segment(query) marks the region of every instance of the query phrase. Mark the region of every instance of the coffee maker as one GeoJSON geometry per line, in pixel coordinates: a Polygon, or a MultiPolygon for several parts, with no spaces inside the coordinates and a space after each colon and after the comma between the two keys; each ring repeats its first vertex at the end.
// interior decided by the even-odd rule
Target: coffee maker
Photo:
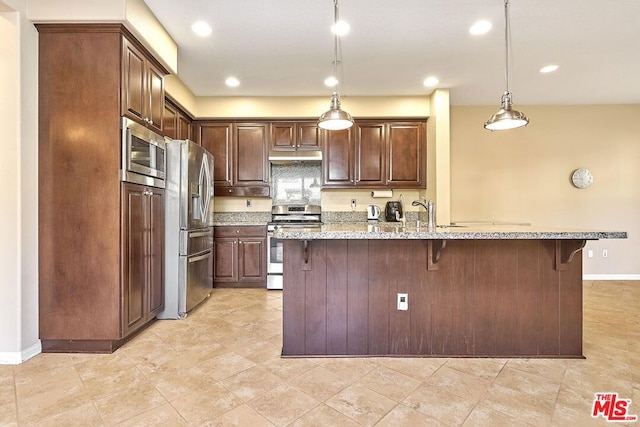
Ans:
{"type": "Polygon", "coordinates": [[[386,203],[385,212],[385,218],[387,222],[395,222],[403,216],[402,206],[400,201],[390,201],[386,203]],[[397,217],[395,216],[397,212],[397,217]]]}

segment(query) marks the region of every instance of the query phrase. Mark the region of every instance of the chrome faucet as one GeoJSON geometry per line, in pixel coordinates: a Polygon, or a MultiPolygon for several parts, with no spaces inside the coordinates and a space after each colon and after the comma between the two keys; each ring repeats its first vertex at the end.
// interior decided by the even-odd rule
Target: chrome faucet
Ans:
{"type": "Polygon", "coordinates": [[[434,230],[436,226],[436,219],[435,204],[433,200],[426,201],[426,199],[422,198],[420,200],[416,200],[412,202],[412,206],[420,206],[424,207],[427,213],[428,220],[427,225],[428,230],[434,230]],[[421,201],[425,199],[425,202],[421,201]]]}

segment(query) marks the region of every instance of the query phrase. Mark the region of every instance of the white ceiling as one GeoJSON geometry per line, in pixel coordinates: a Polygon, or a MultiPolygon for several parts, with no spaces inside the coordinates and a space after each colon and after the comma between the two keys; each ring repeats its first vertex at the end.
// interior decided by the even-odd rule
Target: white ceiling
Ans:
{"type": "MultiPolygon", "coordinates": [[[[435,75],[441,80],[438,87],[450,89],[451,103],[455,105],[497,105],[505,88],[504,69],[504,12],[502,0],[339,0],[340,17],[351,24],[351,32],[342,39],[342,73],[339,91],[342,96],[425,95],[434,90],[421,85],[426,76],[435,75]],[[472,36],[467,30],[479,18],[491,21],[494,28],[485,36],[472,36]]],[[[328,96],[332,92],[322,82],[332,73],[333,36],[329,29],[333,21],[333,0],[144,0],[178,44],[178,76],[198,96],[328,96]],[[189,28],[197,20],[207,20],[213,28],[212,36],[200,39],[189,28]],[[227,88],[223,81],[232,74],[242,82],[238,88],[227,88]]],[[[510,0],[511,37],[510,86],[515,104],[571,104],[640,103],[640,0],[510,0]],[[539,68],[552,63],[561,67],[552,74],[539,74],[539,68]]]]}

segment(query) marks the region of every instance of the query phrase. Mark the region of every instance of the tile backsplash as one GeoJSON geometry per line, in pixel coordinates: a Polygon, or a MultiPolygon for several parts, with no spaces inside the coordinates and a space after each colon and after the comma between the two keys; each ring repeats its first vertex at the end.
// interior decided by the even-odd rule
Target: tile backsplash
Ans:
{"type": "Polygon", "coordinates": [[[296,203],[321,205],[322,172],[320,164],[302,163],[293,163],[285,165],[271,164],[271,172],[273,199],[273,205],[284,204],[294,204],[296,203]]]}

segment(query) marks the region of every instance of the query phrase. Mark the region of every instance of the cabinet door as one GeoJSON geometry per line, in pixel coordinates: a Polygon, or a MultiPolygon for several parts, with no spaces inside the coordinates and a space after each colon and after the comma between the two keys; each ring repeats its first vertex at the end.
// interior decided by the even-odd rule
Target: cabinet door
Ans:
{"type": "Polygon", "coordinates": [[[234,163],[235,169],[234,174],[233,185],[238,186],[259,186],[268,187],[268,171],[267,167],[268,161],[268,152],[267,134],[269,125],[266,123],[257,123],[245,124],[243,123],[234,125],[234,153],[235,159],[234,163]]]}
{"type": "Polygon", "coordinates": [[[172,139],[179,139],[177,136],[177,126],[178,111],[174,106],[169,103],[164,103],[163,126],[163,134],[168,137],[172,139]]]}
{"type": "Polygon", "coordinates": [[[385,126],[384,122],[359,122],[355,127],[356,134],[355,141],[355,169],[356,175],[355,182],[357,186],[366,186],[379,187],[385,185],[385,173],[386,169],[385,164],[385,126]]]}
{"type": "Polygon", "coordinates": [[[342,130],[322,131],[323,161],[324,174],[323,179],[323,185],[330,187],[349,187],[353,186],[354,180],[354,170],[353,151],[352,128],[342,130]]]}
{"type": "Polygon", "coordinates": [[[147,258],[149,262],[148,299],[148,309],[147,318],[151,319],[160,311],[164,308],[164,233],[165,229],[164,218],[164,189],[149,189],[151,193],[147,200],[148,204],[148,228],[149,232],[148,253],[147,258]]]}
{"type": "Polygon", "coordinates": [[[147,91],[145,95],[146,101],[147,101],[145,115],[149,121],[149,126],[158,133],[162,133],[163,128],[164,98],[164,73],[151,63],[147,61],[146,66],[147,91]]]}
{"type": "Polygon", "coordinates": [[[266,238],[240,238],[238,245],[238,259],[239,263],[238,282],[266,282],[266,238]]]}
{"type": "Polygon", "coordinates": [[[296,134],[297,148],[299,150],[316,150],[320,149],[319,136],[319,130],[316,121],[310,121],[306,122],[298,122],[296,127],[297,135],[296,134]]]}
{"type": "Polygon", "coordinates": [[[197,141],[214,156],[214,187],[230,187],[232,184],[232,166],[233,162],[232,141],[232,123],[198,123],[197,141]]]}
{"type": "Polygon", "coordinates": [[[426,145],[425,126],[423,122],[395,122],[388,125],[387,154],[389,163],[387,181],[389,185],[404,188],[424,188],[426,176],[426,145]]]}
{"type": "Polygon", "coordinates": [[[145,117],[145,96],[146,92],[145,85],[145,74],[146,60],[142,52],[127,40],[123,38],[123,70],[122,91],[121,95],[122,101],[122,113],[130,118],[144,121],[145,117]]]}
{"type": "Polygon", "coordinates": [[[214,282],[238,282],[238,238],[215,238],[214,243],[214,282]]]}
{"type": "Polygon", "coordinates": [[[192,140],[192,121],[186,116],[182,113],[178,112],[176,127],[177,127],[177,134],[176,139],[180,139],[182,140],[187,139],[192,140]]]}
{"type": "Polygon", "coordinates": [[[273,122],[271,125],[271,149],[275,151],[289,151],[295,149],[296,143],[295,139],[296,137],[296,126],[294,122],[273,122]]]}
{"type": "Polygon", "coordinates": [[[147,320],[146,314],[147,310],[146,296],[144,290],[147,277],[146,249],[147,239],[145,230],[147,221],[145,187],[133,184],[123,184],[122,211],[123,243],[122,254],[122,299],[123,306],[122,319],[122,333],[123,337],[142,326],[147,320]]]}

